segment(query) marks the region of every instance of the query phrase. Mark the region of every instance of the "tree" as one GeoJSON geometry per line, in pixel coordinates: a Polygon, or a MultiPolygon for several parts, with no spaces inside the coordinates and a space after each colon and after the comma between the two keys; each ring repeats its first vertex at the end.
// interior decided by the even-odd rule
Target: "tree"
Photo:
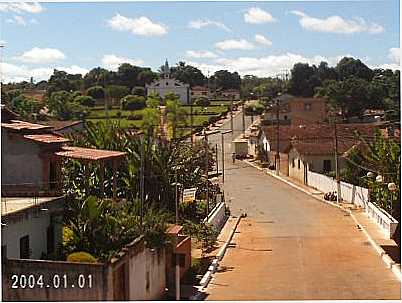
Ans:
{"type": "Polygon", "coordinates": [[[149,84],[154,81],[157,77],[157,74],[153,72],[149,69],[144,69],[143,67],[142,71],[139,72],[137,76],[137,81],[136,85],[139,86],[145,86],[145,84],[149,84]]]}
{"type": "Polygon", "coordinates": [[[186,63],[184,62],[179,62],[176,67],[172,67],[171,70],[172,76],[181,82],[189,84],[191,87],[196,86],[203,86],[205,82],[205,77],[199,69],[190,65],[186,65],[186,63]]]}
{"type": "Polygon", "coordinates": [[[297,96],[310,97],[314,96],[314,91],[316,87],[321,86],[321,82],[318,74],[316,66],[312,65],[312,66],[306,63],[298,63],[293,66],[291,73],[291,78],[289,84],[289,93],[297,96]]]}
{"type": "Polygon", "coordinates": [[[69,92],[79,90],[83,84],[82,74],[68,74],[68,73],[64,71],[60,71],[55,69],[48,81],[46,95],[49,96],[54,92],[63,90],[69,92]]]}
{"type": "Polygon", "coordinates": [[[76,96],[73,100],[73,102],[79,104],[83,106],[89,107],[93,107],[95,104],[95,100],[90,96],[76,96]]]}
{"type": "Polygon", "coordinates": [[[87,89],[87,95],[88,95],[95,99],[104,99],[105,97],[105,91],[103,87],[101,86],[94,86],[87,89]]]}
{"type": "Polygon", "coordinates": [[[108,85],[112,83],[115,77],[115,73],[100,67],[98,67],[90,70],[83,78],[84,86],[86,89],[93,86],[97,86],[102,85],[100,86],[108,85]]]}
{"type": "Polygon", "coordinates": [[[168,123],[172,139],[176,139],[177,137],[177,126],[180,122],[184,121],[186,117],[186,113],[185,111],[181,106],[180,97],[173,93],[169,93],[165,95],[165,97],[168,123]]]}
{"type": "Polygon", "coordinates": [[[47,98],[46,103],[50,112],[55,116],[62,120],[67,120],[75,118],[80,119],[84,118],[87,113],[84,107],[80,103],[75,103],[72,98],[72,94],[68,92],[64,91],[58,91],[52,93],[50,97],[47,98]]]}
{"type": "Polygon", "coordinates": [[[121,98],[125,97],[125,96],[129,95],[130,92],[128,88],[124,86],[118,85],[111,85],[106,88],[106,89],[108,97],[109,97],[112,99],[112,103],[115,104],[119,102],[121,98]]]}
{"type": "Polygon", "coordinates": [[[351,57],[343,57],[338,63],[336,67],[336,69],[338,73],[341,80],[347,79],[347,78],[351,77],[355,77],[363,79],[369,81],[372,79],[373,75],[373,71],[358,59],[355,59],[351,57]]]}
{"type": "Polygon", "coordinates": [[[219,87],[223,89],[240,89],[241,82],[241,78],[237,72],[232,73],[226,70],[220,70],[215,72],[210,81],[214,83],[216,83],[216,87],[219,87]]]}
{"type": "Polygon", "coordinates": [[[204,107],[208,107],[210,104],[210,102],[208,98],[204,97],[200,97],[195,100],[195,105],[204,107]]]}
{"type": "Polygon", "coordinates": [[[146,104],[145,98],[142,96],[128,95],[121,99],[121,103],[122,109],[127,110],[133,111],[145,108],[146,104]]]}
{"type": "Polygon", "coordinates": [[[133,96],[134,95],[143,96],[145,97],[146,96],[146,92],[144,87],[138,86],[136,87],[134,87],[131,92],[133,96]]]}
{"type": "Polygon", "coordinates": [[[36,120],[37,117],[42,106],[41,104],[37,102],[34,98],[27,97],[23,95],[17,95],[19,96],[13,98],[11,102],[12,105],[11,108],[22,117],[25,119],[32,120],[36,120]]]}

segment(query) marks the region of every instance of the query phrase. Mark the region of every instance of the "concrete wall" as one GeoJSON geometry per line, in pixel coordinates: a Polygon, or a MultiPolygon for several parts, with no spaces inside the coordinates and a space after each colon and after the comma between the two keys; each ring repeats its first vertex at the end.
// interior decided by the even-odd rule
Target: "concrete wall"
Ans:
{"type": "MultiPolygon", "coordinates": [[[[366,207],[369,200],[369,194],[368,189],[353,185],[345,182],[341,182],[341,195],[342,199],[348,202],[352,203],[361,207],[366,207]]],[[[307,177],[308,185],[324,193],[328,192],[337,191],[337,183],[335,179],[326,176],[321,174],[309,171],[307,177]]]]}
{"type": "Polygon", "coordinates": [[[32,143],[27,140],[24,140],[19,137],[16,139],[12,139],[9,132],[6,129],[2,128],[2,133],[1,144],[2,149],[1,154],[1,167],[2,185],[7,184],[25,184],[27,183],[39,185],[43,182],[43,167],[42,160],[39,156],[40,150],[37,144],[32,143]]]}
{"type": "Polygon", "coordinates": [[[166,258],[165,249],[153,250],[146,248],[143,237],[139,237],[124,248],[113,258],[107,263],[94,263],[90,264],[55,261],[27,260],[5,260],[2,267],[3,271],[3,294],[3,300],[18,301],[74,301],[135,300],[157,300],[164,297],[166,285],[166,258]],[[12,274],[24,274],[28,276],[32,274],[39,278],[39,274],[43,274],[44,289],[39,287],[20,289],[11,289],[11,278],[12,274]],[[52,288],[53,278],[56,274],[62,277],[66,274],[68,279],[67,287],[52,288]],[[88,275],[92,274],[92,287],[78,288],[78,277],[81,273],[84,277],[88,286],[88,275]]]}
{"type": "Polygon", "coordinates": [[[104,300],[107,289],[105,279],[105,268],[103,264],[86,264],[80,263],[33,260],[18,260],[10,259],[3,262],[2,267],[2,290],[3,288],[2,299],[5,301],[37,301],[41,302],[52,301],[89,301],[104,300]],[[23,284],[17,283],[18,288],[12,288],[13,279],[12,275],[17,275],[23,282],[22,274],[27,278],[32,274],[37,282],[42,274],[43,286],[41,289],[40,284],[35,283],[33,289],[28,286],[22,288],[23,284]],[[86,283],[84,287],[80,288],[78,282],[79,275],[83,275],[86,283]],[[57,281],[56,275],[60,276],[60,286],[56,289],[53,280],[57,281]],[[89,275],[92,275],[92,287],[89,287],[89,275]],[[67,287],[65,287],[63,275],[66,275],[67,281],[67,287]]]}
{"type": "Polygon", "coordinates": [[[206,221],[213,226],[216,230],[220,231],[226,221],[227,218],[226,213],[226,206],[224,202],[219,202],[211,212],[207,221],[207,218],[204,219],[204,223],[206,221]]]}
{"type": "MultiPolygon", "coordinates": [[[[62,198],[56,198],[54,200],[35,208],[29,208],[23,211],[5,216],[2,216],[2,223],[6,223],[6,226],[2,226],[1,231],[2,238],[1,243],[2,246],[6,246],[6,253],[8,258],[20,258],[20,239],[25,236],[29,235],[29,245],[31,252],[30,259],[41,259],[43,254],[47,254],[47,229],[53,220],[55,247],[62,244],[62,232],[61,217],[58,213],[63,210],[64,198],[62,198]],[[40,208],[45,208],[45,207],[49,210],[44,211],[40,208]]],[[[26,200],[27,198],[22,198],[26,200]]]]}

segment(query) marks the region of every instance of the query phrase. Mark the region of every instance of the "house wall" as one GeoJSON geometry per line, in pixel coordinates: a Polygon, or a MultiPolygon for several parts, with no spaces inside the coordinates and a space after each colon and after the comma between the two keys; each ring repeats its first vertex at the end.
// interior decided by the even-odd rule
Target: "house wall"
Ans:
{"type": "Polygon", "coordinates": [[[302,183],[304,183],[304,177],[305,171],[307,168],[307,163],[304,162],[302,157],[301,156],[295,149],[291,149],[288,155],[289,155],[289,160],[288,164],[289,176],[297,180],[302,183]],[[299,165],[300,162],[300,167],[299,165]]]}
{"type": "Polygon", "coordinates": [[[32,186],[39,186],[43,181],[43,161],[40,157],[40,148],[34,143],[24,140],[19,137],[14,140],[6,129],[2,128],[2,135],[1,142],[2,146],[1,157],[1,167],[2,187],[6,184],[16,184],[20,185],[25,184],[32,184],[32,186]]]}
{"type": "MultiPolygon", "coordinates": [[[[54,261],[30,260],[18,260],[10,259],[4,261],[2,268],[2,297],[3,301],[37,301],[41,302],[54,301],[97,301],[104,300],[107,289],[106,285],[104,264],[90,264],[54,261]],[[17,275],[20,281],[23,274],[28,279],[29,275],[34,275],[36,282],[42,274],[43,286],[41,289],[40,284],[36,284],[31,288],[28,286],[24,287],[12,288],[14,280],[12,278],[13,275],[17,275]],[[78,279],[79,275],[83,275],[86,283],[83,288],[79,288],[78,279]],[[60,286],[56,289],[53,281],[56,274],[60,279],[60,286]],[[92,287],[89,287],[89,275],[92,275],[92,287]],[[67,287],[65,287],[63,275],[66,275],[67,281],[67,287]]],[[[18,283],[17,286],[24,286],[18,283]]]]}
{"type": "Polygon", "coordinates": [[[54,230],[54,234],[55,248],[62,243],[62,223],[61,225],[62,218],[59,213],[63,209],[64,201],[64,197],[62,197],[46,203],[36,208],[29,208],[23,211],[17,213],[13,213],[2,217],[2,222],[7,225],[1,228],[1,234],[2,236],[1,245],[6,247],[6,253],[8,258],[20,259],[20,239],[25,236],[29,235],[29,245],[31,252],[30,259],[41,259],[42,255],[47,253],[47,229],[52,221],[53,222],[54,230]],[[44,211],[40,209],[45,207],[49,210],[44,211]]]}
{"type": "Polygon", "coordinates": [[[172,92],[178,95],[180,99],[183,104],[188,104],[189,102],[189,96],[191,95],[191,91],[190,90],[189,85],[183,84],[179,84],[182,86],[177,86],[174,84],[179,82],[178,81],[174,79],[162,79],[160,80],[155,82],[151,84],[146,86],[147,90],[147,94],[148,96],[152,94],[158,94],[163,98],[164,98],[166,94],[172,92]],[[157,87],[156,84],[160,84],[157,87]]]}

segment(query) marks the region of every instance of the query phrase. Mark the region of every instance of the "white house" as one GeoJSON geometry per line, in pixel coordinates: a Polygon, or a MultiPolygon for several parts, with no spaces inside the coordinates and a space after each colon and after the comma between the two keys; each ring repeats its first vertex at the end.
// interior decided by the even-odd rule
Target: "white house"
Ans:
{"type": "Polygon", "coordinates": [[[163,72],[160,79],[152,82],[151,84],[146,84],[147,95],[157,94],[161,97],[164,98],[166,94],[171,93],[178,95],[183,105],[184,104],[190,104],[191,92],[189,84],[185,84],[177,80],[170,75],[170,70],[167,59],[163,68],[163,72]]]}

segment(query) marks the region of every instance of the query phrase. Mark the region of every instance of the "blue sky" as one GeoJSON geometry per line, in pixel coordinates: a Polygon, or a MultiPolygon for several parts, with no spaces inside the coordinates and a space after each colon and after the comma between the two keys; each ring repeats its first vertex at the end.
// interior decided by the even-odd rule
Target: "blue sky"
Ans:
{"type": "Polygon", "coordinates": [[[128,62],[157,69],[167,57],[171,65],[181,60],[198,67],[205,73],[221,69],[237,71],[242,75],[253,74],[260,76],[273,76],[292,67],[295,62],[318,63],[323,60],[334,66],[341,56],[349,55],[359,58],[372,67],[398,68],[400,59],[399,36],[399,0],[394,0],[372,1],[340,1],[288,2],[276,1],[254,2],[135,2],[71,3],[0,3],[1,23],[0,39],[5,46],[3,50],[2,76],[5,81],[18,81],[34,77],[36,81],[48,78],[54,68],[63,69],[69,72],[84,73],[94,67],[101,66],[115,70],[120,62],[128,62]]]}

